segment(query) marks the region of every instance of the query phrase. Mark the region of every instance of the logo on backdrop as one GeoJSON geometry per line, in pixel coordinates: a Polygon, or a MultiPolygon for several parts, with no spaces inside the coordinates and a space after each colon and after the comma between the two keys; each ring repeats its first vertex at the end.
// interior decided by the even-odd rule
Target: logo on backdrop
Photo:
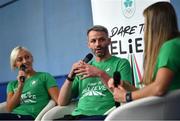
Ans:
{"type": "Polygon", "coordinates": [[[137,57],[139,61],[140,60],[139,56],[142,56],[143,52],[143,39],[144,23],[135,24],[137,25],[128,26],[130,25],[124,26],[117,27],[119,26],[112,27],[111,30],[110,28],[111,34],[110,33],[111,40],[110,51],[112,55],[122,55],[120,56],[127,55],[128,57],[128,59],[131,65],[133,76],[134,77],[133,80],[135,86],[139,88],[141,86],[140,83],[142,80],[141,72],[140,71],[140,67],[137,61],[137,57]]]}
{"type": "Polygon", "coordinates": [[[111,44],[111,49],[110,47],[111,54],[116,55],[120,54],[120,55],[124,54],[133,53],[142,53],[143,51],[143,35],[144,27],[144,23],[139,23],[141,24],[131,26],[127,25],[129,26],[119,26],[121,27],[116,26],[112,27],[110,31],[111,31],[110,37],[112,41],[111,44]],[[119,48],[119,52],[115,51],[118,47],[119,48]],[[124,46],[124,45],[128,47],[126,49],[124,46]]]}
{"type": "Polygon", "coordinates": [[[122,6],[122,10],[123,14],[126,18],[130,18],[134,15],[135,11],[135,0],[122,0],[122,4],[121,2],[122,6]]]}

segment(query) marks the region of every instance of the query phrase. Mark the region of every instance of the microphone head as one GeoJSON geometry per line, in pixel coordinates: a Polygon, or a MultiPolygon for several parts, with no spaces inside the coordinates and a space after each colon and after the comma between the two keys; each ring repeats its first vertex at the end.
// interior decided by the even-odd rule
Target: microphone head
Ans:
{"type": "Polygon", "coordinates": [[[25,71],[26,71],[26,67],[27,68],[25,64],[23,64],[20,66],[20,70],[25,71]]]}
{"type": "Polygon", "coordinates": [[[88,54],[87,54],[85,58],[82,60],[86,63],[88,63],[93,57],[94,56],[90,53],[88,54]]]}

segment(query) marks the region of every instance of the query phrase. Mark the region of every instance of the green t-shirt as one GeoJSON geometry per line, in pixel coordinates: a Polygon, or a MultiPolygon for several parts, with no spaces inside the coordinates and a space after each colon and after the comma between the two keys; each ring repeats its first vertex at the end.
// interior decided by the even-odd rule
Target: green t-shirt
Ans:
{"type": "MultiPolygon", "coordinates": [[[[51,98],[48,92],[48,90],[49,88],[57,86],[57,84],[55,80],[49,73],[41,72],[37,72],[36,74],[29,78],[25,80],[24,85],[21,96],[21,101],[19,105],[13,109],[12,113],[24,115],[30,115],[34,117],[35,118],[45,106],[46,106],[50,99],[51,98]]],[[[10,82],[7,87],[7,93],[12,92],[16,92],[18,84],[18,81],[16,80],[10,82]]]]}
{"type": "Polygon", "coordinates": [[[173,39],[168,41],[164,43],[160,49],[159,56],[158,54],[157,62],[155,68],[154,75],[154,79],[155,79],[158,69],[163,68],[161,67],[165,67],[168,68],[174,72],[174,77],[170,86],[169,89],[170,90],[180,89],[180,72],[179,74],[180,70],[180,38],[175,38],[173,39]]]}
{"type": "MultiPolygon", "coordinates": [[[[72,93],[75,97],[79,96],[79,101],[77,106],[73,112],[72,115],[90,115],[88,116],[95,115],[102,115],[107,111],[114,106],[114,102],[113,95],[103,83],[100,79],[99,77],[85,78],[87,79],[82,80],[78,77],[77,76],[73,82],[72,89],[72,93]]],[[[128,81],[131,83],[132,83],[131,72],[130,65],[128,61],[129,60],[119,58],[114,56],[112,56],[112,57],[105,61],[101,62],[97,62],[94,60],[89,63],[89,64],[94,66],[100,69],[105,71],[110,77],[113,77],[113,73],[118,70],[121,74],[121,80],[128,81]]]]}

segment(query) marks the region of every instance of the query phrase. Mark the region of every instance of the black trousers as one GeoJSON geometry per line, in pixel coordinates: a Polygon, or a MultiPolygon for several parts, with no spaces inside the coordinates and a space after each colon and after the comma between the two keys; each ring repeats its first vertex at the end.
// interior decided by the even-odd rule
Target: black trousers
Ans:
{"type": "Polygon", "coordinates": [[[107,115],[95,115],[91,116],[81,115],[74,116],[70,115],[65,115],[64,117],[57,119],[55,119],[55,121],[60,120],[82,120],[83,121],[88,120],[92,120],[103,121],[105,119],[107,115]]]}
{"type": "Polygon", "coordinates": [[[35,120],[33,119],[35,118],[30,115],[24,115],[9,113],[0,113],[0,120],[35,120]]]}

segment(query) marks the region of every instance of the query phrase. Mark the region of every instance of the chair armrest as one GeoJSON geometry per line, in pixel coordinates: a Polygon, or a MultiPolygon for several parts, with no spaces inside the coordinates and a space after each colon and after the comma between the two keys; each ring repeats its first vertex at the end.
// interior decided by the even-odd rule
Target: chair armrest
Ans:
{"type": "Polygon", "coordinates": [[[6,110],[6,106],[7,102],[2,102],[4,103],[0,103],[0,113],[7,113],[9,111],[6,110]]]}
{"type": "Polygon", "coordinates": [[[35,121],[40,121],[46,112],[53,108],[56,104],[54,100],[51,99],[49,102],[38,115],[35,119],[35,121]]]}
{"type": "Polygon", "coordinates": [[[120,121],[121,120],[138,120],[161,119],[163,118],[163,110],[164,101],[162,97],[158,97],[153,96],[145,98],[144,98],[127,103],[121,106],[114,110],[106,117],[105,121],[109,121],[116,120],[120,121]]]}
{"type": "Polygon", "coordinates": [[[60,118],[64,116],[64,115],[71,114],[75,107],[77,103],[77,101],[75,102],[71,102],[69,105],[65,106],[56,106],[47,112],[45,114],[42,118],[42,121],[47,121],[45,120],[51,121],[51,120],[60,118]]]}
{"type": "Polygon", "coordinates": [[[114,106],[113,107],[104,113],[104,115],[108,115],[109,114],[114,110],[117,108],[114,106]]]}

